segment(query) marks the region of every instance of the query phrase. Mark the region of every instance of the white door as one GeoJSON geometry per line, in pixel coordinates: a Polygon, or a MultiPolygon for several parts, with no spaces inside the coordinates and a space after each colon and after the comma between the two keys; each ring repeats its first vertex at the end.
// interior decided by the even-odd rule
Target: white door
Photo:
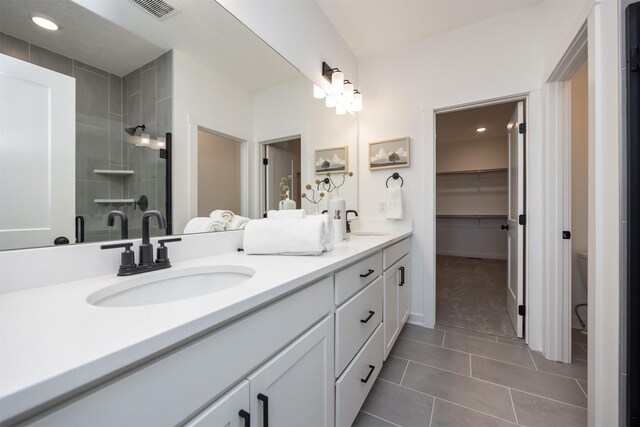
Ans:
{"type": "Polygon", "coordinates": [[[5,55],[0,54],[0,250],[52,245],[55,238],[64,236],[74,242],[75,194],[75,79],[5,55]]]}
{"type": "Polygon", "coordinates": [[[508,216],[508,272],[507,309],[517,337],[524,338],[524,314],[521,310],[524,310],[524,222],[525,207],[524,203],[525,197],[524,191],[525,187],[524,152],[524,129],[520,130],[520,124],[524,124],[524,101],[519,101],[508,125],[508,155],[509,165],[508,169],[509,189],[508,216]]]}
{"type": "MultiPolygon", "coordinates": [[[[266,168],[266,199],[267,203],[266,210],[277,210],[279,207],[281,188],[279,184],[282,178],[291,175],[296,176],[295,165],[296,156],[294,154],[282,149],[267,144],[266,149],[266,158],[269,160],[266,168]]],[[[291,198],[295,200],[295,196],[297,189],[291,188],[291,198]]]]}
{"type": "Polygon", "coordinates": [[[330,316],[282,351],[249,377],[251,400],[251,425],[262,427],[295,427],[334,426],[334,317],[330,316]]]}
{"type": "Polygon", "coordinates": [[[229,392],[223,396],[197,416],[193,420],[186,424],[187,427],[250,427],[250,392],[249,381],[243,380],[240,384],[235,387],[229,392]]]}

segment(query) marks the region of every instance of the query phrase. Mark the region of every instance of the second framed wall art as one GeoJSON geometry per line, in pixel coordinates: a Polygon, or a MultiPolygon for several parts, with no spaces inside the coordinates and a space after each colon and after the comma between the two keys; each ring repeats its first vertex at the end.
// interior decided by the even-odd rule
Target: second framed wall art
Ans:
{"type": "Polygon", "coordinates": [[[395,168],[406,167],[410,167],[410,149],[409,145],[410,137],[404,137],[369,143],[369,169],[373,170],[395,168]]]}

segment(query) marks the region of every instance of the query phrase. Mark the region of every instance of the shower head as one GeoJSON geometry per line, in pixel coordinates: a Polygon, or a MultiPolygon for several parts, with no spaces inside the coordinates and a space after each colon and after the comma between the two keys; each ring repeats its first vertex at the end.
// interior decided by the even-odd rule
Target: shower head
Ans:
{"type": "Polygon", "coordinates": [[[126,133],[130,135],[130,136],[134,136],[138,128],[139,128],[143,131],[144,131],[146,126],[144,124],[133,127],[129,127],[124,129],[126,133]]]}

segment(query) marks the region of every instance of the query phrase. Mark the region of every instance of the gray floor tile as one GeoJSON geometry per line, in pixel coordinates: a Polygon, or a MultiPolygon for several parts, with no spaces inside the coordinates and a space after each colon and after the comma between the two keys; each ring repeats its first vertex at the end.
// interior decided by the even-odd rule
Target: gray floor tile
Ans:
{"type": "Polygon", "coordinates": [[[400,384],[404,373],[408,363],[408,360],[393,356],[394,355],[389,355],[387,359],[384,363],[383,367],[379,374],[379,378],[396,383],[396,384],[400,384]]]}
{"type": "Polygon", "coordinates": [[[583,360],[587,360],[587,352],[583,346],[579,343],[575,342],[572,342],[572,358],[577,359],[583,360]]]}
{"type": "Polygon", "coordinates": [[[577,380],[580,385],[582,388],[584,392],[584,393],[588,395],[588,382],[586,381],[581,380],[577,380]]]}
{"type": "Polygon", "coordinates": [[[518,423],[525,426],[565,427],[576,426],[587,426],[587,410],[529,394],[513,390],[512,393],[513,401],[518,419],[518,423]]]}
{"type": "Polygon", "coordinates": [[[445,337],[444,347],[458,350],[510,363],[517,364],[522,366],[535,368],[527,349],[510,345],[502,344],[497,342],[493,343],[474,338],[451,333],[447,333],[445,337]]]}
{"type": "Polygon", "coordinates": [[[433,397],[384,381],[376,381],[372,389],[364,403],[362,409],[366,413],[380,417],[397,425],[410,427],[417,426],[428,427],[433,405],[433,397]]]}
{"type": "Polygon", "coordinates": [[[456,333],[462,335],[469,336],[493,342],[496,342],[497,340],[496,336],[479,332],[469,330],[443,325],[436,325],[433,329],[447,332],[451,332],[456,333]]]}
{"type": "Polygon", "coordinates": [[[587,399],[575,380],[533,369],[525,368],[480,357],[472,356],[472,376],[476,378],[550,398],[581,407],[587,408],[587,399]]]}
{"type": "Polygon", "coordinates": [[[400,337],[414,340],[434,345],[441,346],[443,341],[444,333],[445,332],[409,324],[405,324],[405,325],[400,335],[400,337]]]}
{"type": "Polygon", "coordinates": [[[509,422],[448,402],[435,398],[434,411],[431,423],[431,427],[459,427],[463,426],[486,427],[501,427],[516,426],[516,424],[509,422]]]}
{"type": "Polygon", "coordinates": [[[466,375],[470,375],[470,355],[459,352],[450,350],[440,347],[401,338],[398,339],[390,354],[400,357],[443,369],[466,375]]]}
{"type": "Polygon", "coordinates": [[[391,427],[395,425],[360,411],[351,427],[391,427]]]}
{"type": "Polygon", "coordinates": [[[583,334],[580,329],[572,329],[572,341],[587,345],[588,340],[588,335],[583,334]]]}
{"type": "Polygon", "coordinates": [[[507,388],[438,369],[410,362],[402,385],[423,392],[432,396],[441,398],[501,418],[511,421],[515,420],[509,392],[507,388]]]}
{"type": "Polygon", "coordinates": [[[498,342],[505,344],[521,347],[523,347],[527,348],[527,344],[524,340],[515,338],[511,338],[497,337],[498,342]]]}
{"type": "Polygon", "coordinates": [[[587,362],[582,360],[574,359],[571,364],[567,364],[559,362],[547,360],[541,353],[535,351],[531,351],[532,356],[538,369],[540,370],[587,381],[587,362]]]}

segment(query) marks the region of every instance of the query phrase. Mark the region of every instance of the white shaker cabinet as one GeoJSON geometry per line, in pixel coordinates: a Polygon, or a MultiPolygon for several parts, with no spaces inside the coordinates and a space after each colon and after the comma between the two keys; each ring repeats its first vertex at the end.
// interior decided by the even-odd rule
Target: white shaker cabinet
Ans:
{"type": "Polygon", "coordinates": [[[243,379],[243,381],[188,423],[185,425],[188,427],[248,427],[251,425],[250,416],[250,396],[249,381],[243,379]]]}
{"type": "Polygon", "coordinates": [[[383,250],[384,266],[384,305],[383,309],[384,313],[383,317],[384,333],[384,360],[386,360],[401,330],[408,318],[409,313],[410,281],[411,274],[410,267],[410,240],[406,239],[388,248],[383,250]]]}

